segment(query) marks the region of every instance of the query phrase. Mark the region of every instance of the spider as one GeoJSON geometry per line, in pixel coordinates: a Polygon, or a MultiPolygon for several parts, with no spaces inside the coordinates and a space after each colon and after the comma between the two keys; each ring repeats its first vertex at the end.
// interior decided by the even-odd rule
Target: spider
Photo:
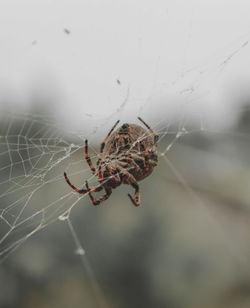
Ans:
{"type": "Polygon", "coordinates": [[[158,161],[157,150],[157,144],[159,137],[153,129],[139,117],[138,118],[146,127],[148,131],[138,125],[125,123],[119,128],[115,130],[116,127],[120,121],[118,120],[111,129],[101,145],[100,152],[97,163],[97,170],[93,165],[88,153],[88,139],[85,140],[85,158],[93,174],[97,177],[99,184],[97,187],[90,188],[86,180],[85,187],[87,188],[78,189],[71,183],[65,171],[64,174],[65,180],[72,189],[80,194],[88,194],[93,205],[97,205],[109,198],[113,189],[123,184],[131,185],[135,190],[134,198],[129,193],[128,195],[132,203],[136,206],[140,206],[140,190],[138,182],[142,180],[151,174],[158,161]],[[104,189],[106,193],[98,199],[94,199],[92,193],[99,192],[104,189]],[[153,135],[152,137],[149,132],[153,135]]]}

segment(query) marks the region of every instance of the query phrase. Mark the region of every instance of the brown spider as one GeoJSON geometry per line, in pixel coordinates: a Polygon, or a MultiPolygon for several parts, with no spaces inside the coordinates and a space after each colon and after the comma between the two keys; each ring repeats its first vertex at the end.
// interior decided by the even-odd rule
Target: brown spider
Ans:
{"type": "Polygon", "coordinates": [[[142,180],[151,174],[158,161],[157,152],[157,144],[159,137],[152,128],[139,117],[138,118],[148,129],[154,137],[149,134],[148,131],[138,125],[125,123],[121,127],[114,131],[120,120],[118,120],[105,138],[101,145],[100,154],[98,155],[97,168],[97,172],[88,154],[88,141],[85,139],[85,157],[92,172],[98,179],[99,183],[98,187],[90,188],[86,180],[86,189],[79,189],[70,183],[70,182],[65,171],[64,176],[66,181],[71,188],[80,194],[84,194],[88,193],[93,205],[97,205],[109,198],[112,192],[112,190],[122,184],[130,184],[135,190],[135,194],[133,198],[129,193],[128,195],[134,205],[139,207],[140,203],[140,193],[138,181],[142,180]],[[91,193],[100,191],[104,189],[106,193],[100,198],[96,200],[91,193]]]}

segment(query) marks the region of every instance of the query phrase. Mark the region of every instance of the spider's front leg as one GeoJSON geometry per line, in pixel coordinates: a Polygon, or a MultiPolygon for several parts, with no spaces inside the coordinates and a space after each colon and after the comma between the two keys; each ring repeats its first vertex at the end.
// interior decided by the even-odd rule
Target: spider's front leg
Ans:
{"type": "Polygon", "coordinates": [[[140,164],[141,166],[139,167],[143,168],[142,167],[146,169],[147,171],[149,168],[151,164],[153,167],[157,166],[157,162],[149,158],[149,153],[150,152],[147,151],[143,152],[143,154],[144,156],[142,157],[137,154],[133,153],[131,155],[134,160],[134,162],[140,164]]]}
{"type": "Polygon", "coordinates": [[[139,206],[140,204],[140,197],[139,184],[135,181],[136,182],[132,182],[131,185],[131,186],[135,188],[135,193],[133,198],[129,193],[128,195],[131,201],[135,206],[139,206]]]}
{"type": "Polygon", "coordinates": [[[64,173],[64,177],[69,186],[75,191],[79,193],[80,194],[84,194],[88,192],[86,189],[79,189],[74,186],[70,181],[65,171],[64,173]]]}
{"type": "Polygon", "coordinates": [[[95,174],[95,170],[96,171],[94,166],[93,165],[93,164],[88,154],[88,141],[86,138],[85,143],[85,158],[93,174],[95,174]]]}
{"type": "Polygon", "coordinates": [[[112,189],[107,189],[102,186],[101,185],[95,188],[90,189],[87,181],[86,180],[86,185],[87,191],[91,200],[93,205],[99,205],[99,204],[107,199],[108,199],[112,192],[112,189]],[[104,188],[106,192],[107,193],[98,199],[94,199],[93,194],[92,196],[92,192],[97,192],[102,190],[104,188]]]}
{"type": "Polygon", "coordinates": [[[150,167],[154,167],[157,166],[157,157],[156,160],[151,159],[149,158],[150,156],[149,152],[147,151],[144,152],[145,165],[145,169],[148,170],[149,170],[150,167]]]}
{"type": "Polygon", "coordinates": [[[149,130],[153,135],[154,137],[154,144],[156,145],[159,139],[159,137],[157,133],[143,120],[141,119],[143,118],[139,117],[138,118],[149,130]]]}
{"type": "Polygon", "coordinates": [[[133,198],[129,193],[128,195],[131,201],[135,206],[139,206],[140,204],[140,188],[138,183],[134,177],[133,175],[126,171],[121,173],[123,173],[123,182],[132,186],[135,190],[135,193],[133,198]]]}

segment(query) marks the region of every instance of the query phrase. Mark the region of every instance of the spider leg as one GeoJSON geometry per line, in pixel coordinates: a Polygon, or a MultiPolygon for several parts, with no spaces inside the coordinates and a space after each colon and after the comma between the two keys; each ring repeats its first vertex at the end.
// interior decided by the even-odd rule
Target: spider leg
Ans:
{"type": "MultiPolygon", "coordinates": [[[[155,166],[153,167],[157,166],[157,162],[149,158],[149,152],[147,151],[144,152],[144,157],[142,157],[138,155],[133,153],[132,155],[131,153],[133,160],[134,158],[134,160],[136,164],[136,160],[142,164],[143,164],[143,168],[144,168],[148,169],[150,165],[155,166]]],[[[142,167],[140,166],[139,166],[140,168],[142,167]]]]}
{"type": "Polygon", "coordinates": [[[99,204],[107,199],[108,199],[112,192],[111,188],[109,189],[104,188],[106,193],[106,194],[101,197],[98,199],[94,199],[93,194],[92,196],[92,192],[97,192],[102,190],[104,186],[99,186],[95,188],[90,189],[87,180],[86,182],[86,186],[88,193],[93,205],[99,205],[99,204]],[[99,187],[100,187],[102,188],[100,189],[99,187]]]}
{"type": "Polygon", "coordinates": [[[120,121],[121,120],[118,120],[111,129],[108,134],[105,138],[101,145],[100,153],[101,152],[102,154],[105,145],[110,135],[113,131],[120,121]]]}
{"type": "MultiPolygon", "coordinates": [[[[140,168],[140,165],[131,158],[121,158],[123,159],[119,159],[118,162],[119,166],[120,166],[124,169],[128,169],[126,168],[130,166],[128,165],[132,163],[134,165],[131,167],[137,169],[135,170],[140,170],[141,166],[140,168]]],[[[144,163],[144,159],[140,159],[143,161],[144,163]]]]}
{"type": "Polygon", "coordinates": [[[80,194],[84,194],[88,192],[88,190],[84,189],[79,189],[77,188],[72,184],[71,183],[67,176],[66,172],[64,172],[64,177],[69,186],[75,191],[79,193],[80,194]]]}
{"type": "Polygon", "coordinates": [[[149,155],[148,151],[146,151],[144,152],[145,164],[145,169],[148,170],[149,168],[149,155]]]}
{"type": "Polygon", "coordinates": [[[153,135],[154,137],[154,143],[156,144],[159,139],[159,137],[153,129],[143,120],[141,119],[143,118],[139,117],[138,118],[149,130],[153,135]]]}
{"type": "Polygon", "coordinates": [[[131,201],[135,206],[139,206],[140,204],[140,193],[139,184],[135,181],[130,183],[133,188],[135,188],[135,193],[133,198],[129,193],[128,195],[131,201]]]}
{"type": "Polygon", "coordinates": [[[131,156],[136,163],[136,160],[142,164],[143,164],[144,168],[145,166],[145,158],[142,157],[137,154],[133,153],[132,152],[131,156]]]}
{"type": "Polygon", "coordinates": [[[88,154],[88,141],[86,138],[85,143],[85,158],[93,174],[95,174],[95,170],[96,171],[88,154]]]}
{"type": "Polygon", "coordinates": [[[135,190],[135,193],[133,198],[129,193],[128,195],[131,201],[135,206],[139,206],[140,204],[140,190],[138,182],[136,180],[133,175],[126,171],[122,173],[124,174],[123,175],[124,181],[122,181],[126,184],[130,184],[135,190]]]}

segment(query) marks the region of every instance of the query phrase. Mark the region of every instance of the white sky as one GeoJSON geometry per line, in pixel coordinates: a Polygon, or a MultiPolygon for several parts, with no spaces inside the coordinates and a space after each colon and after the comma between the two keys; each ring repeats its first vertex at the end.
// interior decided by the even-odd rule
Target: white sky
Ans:
{"type": "Polygon", "coordinates": [[[81,126],[84,118],[85,124],[97,119],[104,119],[114,114],[114,122],[120,109],[119,117],[123,119],[133,118],[139,115],[159,121],[171,114],[178,113],[180,106],[177,102],[188,103],[189,113],[201,112],[220,121],[223,114],[223,120],[233,118],[226,98],[231,95],[229,85],[246,86],[250,80],[250,44],[246,44],[250,36],[250,0],[80,0],[1,0],[0,5],[0,47],[0,103],[22,108],[41,99],[58,112],[58,118],[67,119],[69,125],[81,126]],[[235,51],[236,53],[221,69],[219,65],[235,51]],[[125,108],[120,107],[128,95],[125,108]],[[195,92],[184,90],[191,87],[195,92]],[[64,28],[69,30],[70,34],[65,33],[64,28]],[[91,118],[85,114],[92,114],[91,118]],[[116,83],[118,78],[121,84],[116,83]]]}

